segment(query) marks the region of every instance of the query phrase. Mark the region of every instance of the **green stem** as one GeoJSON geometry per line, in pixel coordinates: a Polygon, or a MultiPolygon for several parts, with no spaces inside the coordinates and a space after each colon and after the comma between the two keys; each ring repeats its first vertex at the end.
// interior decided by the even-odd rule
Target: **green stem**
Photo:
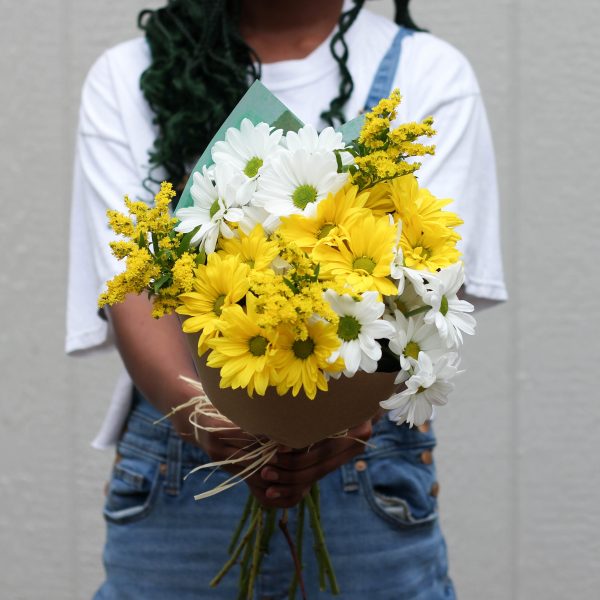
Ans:
{"type": "MultiPolygon", "coordinates": [[[[322,592],[326,589],[326,584],[325,561],[319,548],[316,536],[314,536],[314,548],[317,561],[318,569],[319,587],[322,592]]],[[[316,510],[316,519],[320,524],[320,491],[317,483],[311,487],[310,494],[316,510]]],[[[312,520],[311,525],[312,527],[312,520]]]]}
{"type": "Polygon", "coordinates": [[[303,537],[304,531],[305,509],[306,502],[303,498],[298,507],[298,513],[296,531],[296,548],[300,569],[300,573],[295,569],[294,574],[290,587],[289,594],[289,600],[295,600],[297,587],[302,575],[303,566],[302,562],[303,550],[303,537]]]}
{"type": "MultiPolygon", "coordinates": [[[[263,557],[268,553],[270,540],[272,536],[274,530],[276,518],[276,509],[266,509],[266,520],[261,538],[261,548],[260,561],[262,562],[263,557]]],[[[260,562],[259,567],[260,569],[260,562]]]]}
{"type": "Polygon", "coordinates": [[[427,305],[420,307],[411,311],[408,311],[404,316],[408,318],[409,317],[414,316],[421,313],[426,312],[431,309],[431,306],[427,305]]]}
{"type": "Polygon", "coordinates": [[[229,546],[228,550],[228,554],[232,553],[236,546],[244,526],[250,514],[252,508],[254,497],[253,495],[249,493],[241,518],[234,533],[229,546]]]}
{"type": "Polygon", "coordinates": [[[316,509],[317,518],[318,518],[320,522],[321,515],[320,508],[320,489],[318,483],[312,485],[310,492],[313,501],[316,509]]]}
{"type": "Polygon", "coordinates": [[[315,504],[312,492],[306,498],[308,507],[311,526],[315,540],[315,548],[319,561],[322,561],[324,570],[329,582],[332,595],[339,595],[340,591],[335,575],[329,554],[326,547],[323,530],[320,523],[319,510],[315,504]]]}
{"type": "Polygon", "coordinates": [[[251,543],[247,543],[241,563],[241,567],[238,586],[238,600],[245,600],[247,595],[247,587],[250,574],[250,566],[249,565],[252,554],[253,547],[251,543]]]}
{"type": "Polygon", "coordinates": [[[259,569],[261,558],[261,542],[263,523],[264,509],[260,508],[258,514],[258,521],[255,530],[255,537],[253,545],[252,562],[246,596],[247,600],[252,600],[254,593],[254,585],[259,569]]]}
{"type": "Polygon", "coordinates": [[[250,524],[242,540],[228,560],[219,572],[210,583],[210,587],[216,587],[222,579],[232,567],[235,563],[242,550],[248,543],[256,527],[258,516],[257,507],[260,510],[258,502],[253,502],[252,511],[252,516],[250,524]]]}
{"type": "Polygon", "coordinates": [[[300,585],[303,600],[307,600],[304,584],[301,572],[302,568],[296,549],[295,545],[290,533],[288,526],[288,509],[283,509],[282,516],[279,522],[279,526],[288,544],[293,561],[296,575],[297,574],[300,585]]]}

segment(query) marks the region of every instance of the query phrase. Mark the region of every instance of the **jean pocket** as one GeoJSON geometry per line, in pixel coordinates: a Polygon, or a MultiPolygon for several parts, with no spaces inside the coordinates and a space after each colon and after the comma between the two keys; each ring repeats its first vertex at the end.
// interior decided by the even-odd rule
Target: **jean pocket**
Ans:
{"type": "Polygon", "coordinates": [[[143,518],[151,512],[159,487],[160,473],[159,462],[153,459],[134,456],[123,457],[114,465],[104,508],[104,516],[107,521],[118,524],[123,524],[133,522],[143,518]]]}
{"type": "Polygon", "coordinates": [[[434,522],[437,518],[437,504],[435,496],[436,481],[435,468],[430,458],[432,447],[399,449],[367,455],[359,472],[362,489],[368,503],[374,512],[383,519],[399,527],[423,526],[434,522]]]}

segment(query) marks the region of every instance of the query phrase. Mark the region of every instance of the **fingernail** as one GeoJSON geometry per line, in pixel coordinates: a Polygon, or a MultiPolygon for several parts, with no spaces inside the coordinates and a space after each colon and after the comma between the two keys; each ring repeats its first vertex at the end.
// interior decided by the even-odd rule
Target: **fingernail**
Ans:
{"type": "Polygon", "coordinates": [[[279,475],[276,471],[271,469],[265,468],[262,472],[262,478],[269,481],[278,481],[279,479],[279,475]]]}
{"type": "Polygon", "coordinates": [[[266,492],[266,496],[269,498],[274,499],[279,498],[281,497],[281,493],[276,490],[277,489],[272,488],[268,488],[266,492]]]}

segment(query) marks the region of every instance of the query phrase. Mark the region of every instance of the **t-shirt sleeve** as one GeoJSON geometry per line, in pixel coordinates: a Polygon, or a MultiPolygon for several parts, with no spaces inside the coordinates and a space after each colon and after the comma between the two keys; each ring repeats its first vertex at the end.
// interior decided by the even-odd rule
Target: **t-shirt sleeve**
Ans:
{"type": "Polygon", "coordinates": [[[110,253],[109,242],[116,238],[108,226],[106,211],[110,209],[124,210],[123,198],[126,193],[133,198],[143,195],[140,173],[133,156],[123,121],[124,117],[115,92],[108,55],[105,53],[91,69],[83,87],[75,154],[72,195],[67,302],[67,324],[66,351],[71,353],[105,345],[111,341],[108,324],[98,311],[97,297],[104,290],[106,281],[122,270],[123,266],[110,253]]]}
{"type": "Polygon", "coordinates": [[[498,188],[494,152],[489,125],[477,82],[469,63],[457,50],[437,39],[429,56],[421,51],[421,68],[413,71],[415,79],[410,89],[419,90],[409,100],[410,119],[421,119],[430,115],[434,117],[434,124],[437,134],[432,140],[436,147],[435,155],[423,158],[421,167],[417,174],[421,186],[427,188],[436,196],[455,200],[447,209],[458,213],[465,223],[459,229],[462,239],[459,246],[463,253],[466,274],[465,287],[467,294],[473,298],[500,301],[507,299],[503,273],[500,241],[498,188]],[[429,82],[421,85],[421,79],[429,82]]]}

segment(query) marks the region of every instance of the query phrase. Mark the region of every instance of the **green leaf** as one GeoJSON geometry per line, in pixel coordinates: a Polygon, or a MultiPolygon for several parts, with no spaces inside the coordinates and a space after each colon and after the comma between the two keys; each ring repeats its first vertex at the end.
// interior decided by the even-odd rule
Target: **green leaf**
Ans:
{"type": "Polygon", "coordinates": [[[201,227],[201,224],[189,232],[182,236],[180,244],[177,252],[178,256],[180,256],[189,249],[190,243],[193,237],[194,237],[201,227]]]}
{"type": "Polygon", "coordinates": [[[284,278],[283,281],[292,291],[294,294],[298,294],[300,292],[299,291],[296,285],[290,280],[286,278],[284,278]]]}
{"type": "Polygon", "coordinates": [[[151,235],[152,243],[154,254],[157,255],[159,254],[160,250],[159,244],[159,240],[157,234],[153,231],[152,230],[151,235]]]}
{"type": "Polygon", "coordinates": [[[204,265],[206,264],[207,256],[205,250],[201,249],[198,253],[195,259],[195,261],[197,266],[204,265]]]}
{"type": "Polygon", "coordinates": [[[158,294],[160,289],[171,279],[171,274],[170,272],[162,275],[159,279],[155,281],[153,287],[155,295],[156,294],[158,294]]]}
{"type": "Polygon", "coordinates": [[[318,280],[319,275],[320,271],[320,263],[317,263],[315,268],[314,271],[314,275],[311,279],[313,282],[317,282],[318,280]]]}

